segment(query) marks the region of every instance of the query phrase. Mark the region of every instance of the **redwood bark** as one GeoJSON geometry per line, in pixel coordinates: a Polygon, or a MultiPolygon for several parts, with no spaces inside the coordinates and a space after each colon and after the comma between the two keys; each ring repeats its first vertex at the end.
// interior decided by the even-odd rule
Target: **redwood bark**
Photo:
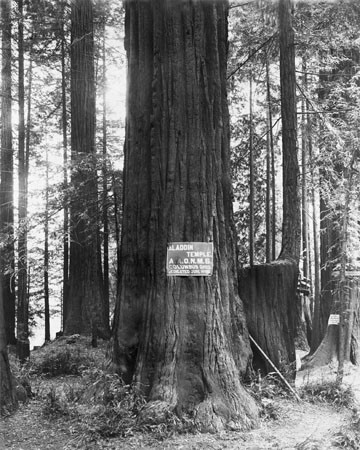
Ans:
{"type": "MultiPolygon", "coordinates": [[[[295,361],[295,348],[294,344],[297,330],[297,311],[293,299],[297,286],[297,267],[292,261],[281,260],[270,263],[254,266],[240,270],[240,295],[244,302],[249,332],[277,368],[288,371],[289,365],[295,361]]],[[[274,370],[257,350],[253,348],[254,354],[253,367],[259,369],[265,374],[274,370]]]]}
{"type": "Polygon", "coordinates": [[[15,393],[15,388],[13,382],[13,378],[11,373],[9,361],[7,351],[7,343],[3,304],[2,287],[1,279],[0,281],[0,415],[4,414],[15,409],[17,404],[15,393]]]}
{"type": "Polygon", "coordinates": [[[15,253],[14,246],[14,189],[12,127],[11,110],[12,106],[11,79],[11,61],[12,57],[11,44],[11,0],[5,0],[1,2],[2,54],[1,99],[1,148],[0,165],[1,169],[0,184],[0,231],[2,242],[5,243],[2,254],[1,265],[1,271],[3,291],[4,308],[7,342],[12,345],[16,345],[15,330],[15,289],[14,266],[15,253]]]}
{"type": "Polygon", "coordinates": [[[294,31],[292,26],[291,11],[291,0],[279,0],[279,31],[280,53],[280,73],[282,132],[283,174],[283,215],[282,238],[282,249],[279,257],[282,259],[290,258],[298,262],[300,255],[301,229],[300,222],[299,168],[297,156],[297,123],[296,112],[297,108],[296,101],[295,52],[294,31]]]}
{"type": "Polygon", "coordinates": [[[22,363],[30,356],[28,313],[29,308],[27,284],[28,278],[27,255],[27,171],[25,141],[25,99],[24,76],[24,47],[23,0],[18,0],[18,12],[19,16],[18,23],[18,58],[19,62],[18,79],[19,111],[18,140],[18,219],[19,225],[18,248],[18,293],[17,316],[17,356],[22,363]]]}
{"type": "Polygon", "coordinates": [[[178,0],[157,0],[150,2],[126,1],[125,41],[129,65],[124,177],[124,200],[119,294],[116,307],[114,328],[115,358],[124,379],[135,384],[147,397],[150,403],[141,416],[144,420],[153,418],[164,419],[164,412],[173,411],[179,414],[191,412],[200,431],[214,431],[229,426],[242,429],[255,425],[257,418],[257,409],[253,400],[243,388],[240,380],[247,368],[251,355],[242,302],[237,293],[236,259],[232,215],[232,190],[229,175],[229,122],[226,91],[227,36],[227,6],[225,2],[185,2],[178,0]],[[184,242],[201,241],[214,243],[214,268],[212,277],[169,277],[166,273],[166,244],[176,241],[184,242]]]}
{"type": "Polygon", "coordinates": [[[94,338],[99,337],[108,338],[110,333],[108,319],[105,312],[102,277],[100,263],[98,222],[99,214],[97,205],[98,195],[96,173],[95,138],[95,97],[94,64],[93,8],[92,1],[86,0],[75,0],[71,6],[71,138],[72,160],[73,165],[71,178],[76,194],[72,201],[70,210],[71,232],[69,286],[69,295],[65,321],[65,333],[93,334],[94,338]]]}
{"type": "MultiPolygon", "coordinates": [[[[62,110],[62,122],[61,126],[62,130],[63,156],[63,177],[64,191],[68,194],[68,136],[67,129],[68,125],[67,102],[67,89],[66,82],[67,78],[66,69],[66,45],[65,22],[66,18],[65,7],[65,1],[63,0],[61,7],[61,69],[62,77],[61,88],[62,110]]],[[[69,286],[69,207],[68,198],[66,198],[64,204],[63,227],[63,289],[62,312],[62,330],[65,330],[65,319],[67,316],[68,298],[69,286]]]]}

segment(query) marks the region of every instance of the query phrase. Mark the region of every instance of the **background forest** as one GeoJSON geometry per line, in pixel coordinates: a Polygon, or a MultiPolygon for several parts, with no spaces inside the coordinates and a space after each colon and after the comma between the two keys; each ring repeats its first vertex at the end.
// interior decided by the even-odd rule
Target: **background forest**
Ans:
{"type": "MultiPolygon", "coordinates": [[[[124,13],[121,3],[116,1],[94,1],[93,17],[87,19],[88,29],[82,27],[82,20],[71,15],[68,1],[1,1],[2,50],[0,230],[4,301],[8,343],[17,345],[20,359],[26,358],[32,345],[53,339],[56,332],[92,334],[95,341],[97,337],[109,338],[117,290],[122,218],[122,176],[125,121],[126,58],[124,48],[124,13]],[[80,299],[84,293],[102,300],[89,300],[90,308],[100,320],[95,324],[90,322],[80,299]],[[88,126],[95,127],[95,140],[81,143],[76,130],[86,135],[88,126]],[[93,116],[88,123],[83,117],[82,101],[93,116]],[[85,98],[76,94],[85,83],[85,98]],[[82,294],[76,290],[83,285],[82,294]],[[91,32],[93,40],[86,39],[91,32]]],[[[352,312],[356,308],[351,296],[359,267],[358,168],[359,144],[359,7],[356,2],[299,2],[292,6],[292,25],[295,37],[297,138],[301,199],[301,254],[299,269],[297,344],[305,350],[315,351],[324,337],[330,313],[352,312]]],[[[278,25],[276,6],[272,2],[250,1],[230,2],[229,29],[228,91],[231,125],[231,168],[240,278],[246,268],[277,260],[281,251],[283,212],[283,164],[278,25]]],[[[354,334],[348,339],[353,361],[357,358],[357,342],[354,334]]]]}

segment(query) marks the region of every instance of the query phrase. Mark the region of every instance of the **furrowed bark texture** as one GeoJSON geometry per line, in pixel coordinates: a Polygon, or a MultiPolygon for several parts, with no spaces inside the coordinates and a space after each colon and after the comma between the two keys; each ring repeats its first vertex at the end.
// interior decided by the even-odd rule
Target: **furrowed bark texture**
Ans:
{"type": "Polygon", "coordinates": [[[13,378],[10,369],[10,365],[8,357],[7,348],[7,344],[5,324],[4,316],[3,311],[3,300],[1,286],[1,281],[0,284],[0,415],[4,414],[15,409],[17,405],[17,402],[15,392],[15,388],[13,382],[13,378]]]}
{"type": "Polygon", "coordinates": [[[300,255],[301,230],[300,221],[299,169],[297,157],[297,122],[296,113],[297,109],[296,102],[295,54],[294,31],[292,27],[291,14],[291,0],[279,0],[279,26],[281,95],[282,137],[283,165],[283,215],[282,238],[282,249],[280,255],[280,259],[291,258],[298,262],[300,255]]]}
{"type": "Polygon", "coordinates": [[[97,189],[95,158],[95,98],[94,65],[93,11],[92,2],[88,0],[77,0],[72,3],[71,18],[72,22],[71,35],[71,142],[73,167],[71,175],[71,180],[76,190],[76,195],[71,204],[71,235],[70,254],[69,295],[65,321],[65,334],[93,334],[107,339],[110,333],[108,319],[105,313],[102,277],[98,251],[100,247],[97,224],[98,215],[97,202],[98,198],[97,189]]]}
{"type": "Polygon", "coordinates": [[[18,252],[17,285],[18,289],[17,302],[17,355],[22,364],[30,355],[29,328],[29,301],[27,289],[28,266],[27,257],[28,253],[27,248],[27,175],[26,152],[25,143],[26,139],[25,126],[25,97],[24,74],[24,26],[23,19],[24,15],[23,8],[23,0],[18,0],[18,81],[19,113],[18,118],[19,122],[18,129],[18,222],[19,226],[18,241],[18,252]]]}
{"type": "Polygon", "coordinates": [[[115,314],[115,358],[126,381],[134,381],[150,401],[143,416],[145,421],[152,417],[163,417],[162,411],[193,412],[199,429],[215,431],[225,427],[248,428],[256,423],[257,411],[253,400],[241,385],[240,378],[247,368],[251,354],[242,302],[238,298],[235,249],[232,216],[232,194],[229,176],[229,123],[226,92],[227,15],[225,2],[192,2],[157,0],[150,2],[126,1],[126,48],[129,62],[127,120],[125,151],[123,228],[122,233],[120,291],[115,314]],[[212,277],[166,277],[166,244],[178,241],[214,242],[214,271],[212,277]]]}
{"type": "MultiPolygon", "coordinates": [[[[271,360],[279,369],[284,369],[295,360],[295,350],[294,343],[296,335],[297,313],[293,296],[297,286],[297,266],[292,261],[280,260],[271,263],[254,266],[250,268],[241,269],[240,274],[239,291],[245,307],[249,332],[271,360]]],[[[266,373],[274,371],[271,365],[253,348],[254,353],[253,364],[255,369],[260,369],[266,373]]]]}
{"type": "Polygon", "coordinates": [[[14,250],[14,200],[13,159],[11,110],[12,106],[11,91],[11,57],[12,53],[11,48],[11,4],[10,0],[3,0],[1,4],[2,51],[1,100],[1,148],[0,165],[1,169],[0,184],[0,239],[4,245],[2,252],[1,265],[5,321],[7,340],[8,344],[16,345],[15,330],[15,295],[14,262],[15,257],[14,250]]]}

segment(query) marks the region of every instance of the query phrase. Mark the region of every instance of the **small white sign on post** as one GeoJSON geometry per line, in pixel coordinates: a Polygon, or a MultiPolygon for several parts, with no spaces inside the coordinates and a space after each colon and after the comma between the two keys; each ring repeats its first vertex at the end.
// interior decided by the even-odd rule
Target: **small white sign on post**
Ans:
{"type": "Polygon", "coordinates": [[[328,325],[338,325],[340,321],[340,315],[338,314],[330,314],[328,321],[328,325]]]}
{"type": "Polygon", "coordinates": [[[173,242],[168,244],[166,264],[167,276],[211,276],[213,271],[213,243],[197,242],[173,242]]]}

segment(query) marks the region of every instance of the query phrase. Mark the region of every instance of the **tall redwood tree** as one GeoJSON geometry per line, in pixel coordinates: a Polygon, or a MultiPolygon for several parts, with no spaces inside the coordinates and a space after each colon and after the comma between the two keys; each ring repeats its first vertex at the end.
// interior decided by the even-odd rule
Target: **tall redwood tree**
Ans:
{"type": "Polygon", "coordinates": [[[282,138],[283,166],[283,213],[282,236],[282,247],[279,258],[294,260],[297,265],[300,257],[301,228],[299,178],[299,167],[297,151],[297,126],[296,83],[295,56],[295,45],[294,30],[292,24],[291,6],[292,0],[279,0],[279,34],[280,56],[280,71],[282,138]]]}
{"type": "Polygon", "coordinates": [[[65,334],[75,333],[86,334],[108,338],[110,333],[109,322],[104,305],[103,284],[99,254],[99,236],[97,222],[99,215],[97,204],[98,196],[96,172],[95,137],[95,96],[94,63],[93,6],[92,0],[76,0],[71,3],[71,136],[72,166],[71,180],[76,194],[72,200],[70,210],[70,231],[71,237],[70,252],[69,292],[65,321],[65,334]]]}
{"type": "Polygon", "coordinates": [[[2,0],[1,5],[2,52],[1,98],[1,142],[0,165],[1,169],[0,182],[0,239],[5,245],[2,254],[0,273],[3,278],[2,283],[6,332],[7,338],[7,342],[13,345],[16,343],[15,332],[15,299],[14,264],[15,253],[14,248],[14,197],[13,162],[12,123],[12,117],[11,113],[12,105],[12,97],[11,92],[12,84],[11,77],[12,73],[11,66],[12,55],[11,46],[11,31],[12,27],[11,16],[11,0],[2,0]]]}
{"type": "Polygon", "coordinates": [[[241,385],[241,377],[247,369],[251,354],[242,302],[238,296],[235,243],[233,231],[229,149],[229,122],[226,89],[227,43],[227,4],[223,1],[154,0],[150,2],[126,1],[125,42],[128,58],[128,88],[124,178],[124,194],[120,280],[114,327],[115,357],[122,375],[127,382],[133,381],[149,400],[148,408],[143,408],[142,419],[162,420],[169,410],[180,414],[192,411],[200,430],[218,430],[230,425],[237,428],[248,428],[256,422],[257,410],[253,400],[241,385]],[[168,242],[214,242],[214,269],[211,277],[169,277],[166,272],[166,254],[168,242]]]}

